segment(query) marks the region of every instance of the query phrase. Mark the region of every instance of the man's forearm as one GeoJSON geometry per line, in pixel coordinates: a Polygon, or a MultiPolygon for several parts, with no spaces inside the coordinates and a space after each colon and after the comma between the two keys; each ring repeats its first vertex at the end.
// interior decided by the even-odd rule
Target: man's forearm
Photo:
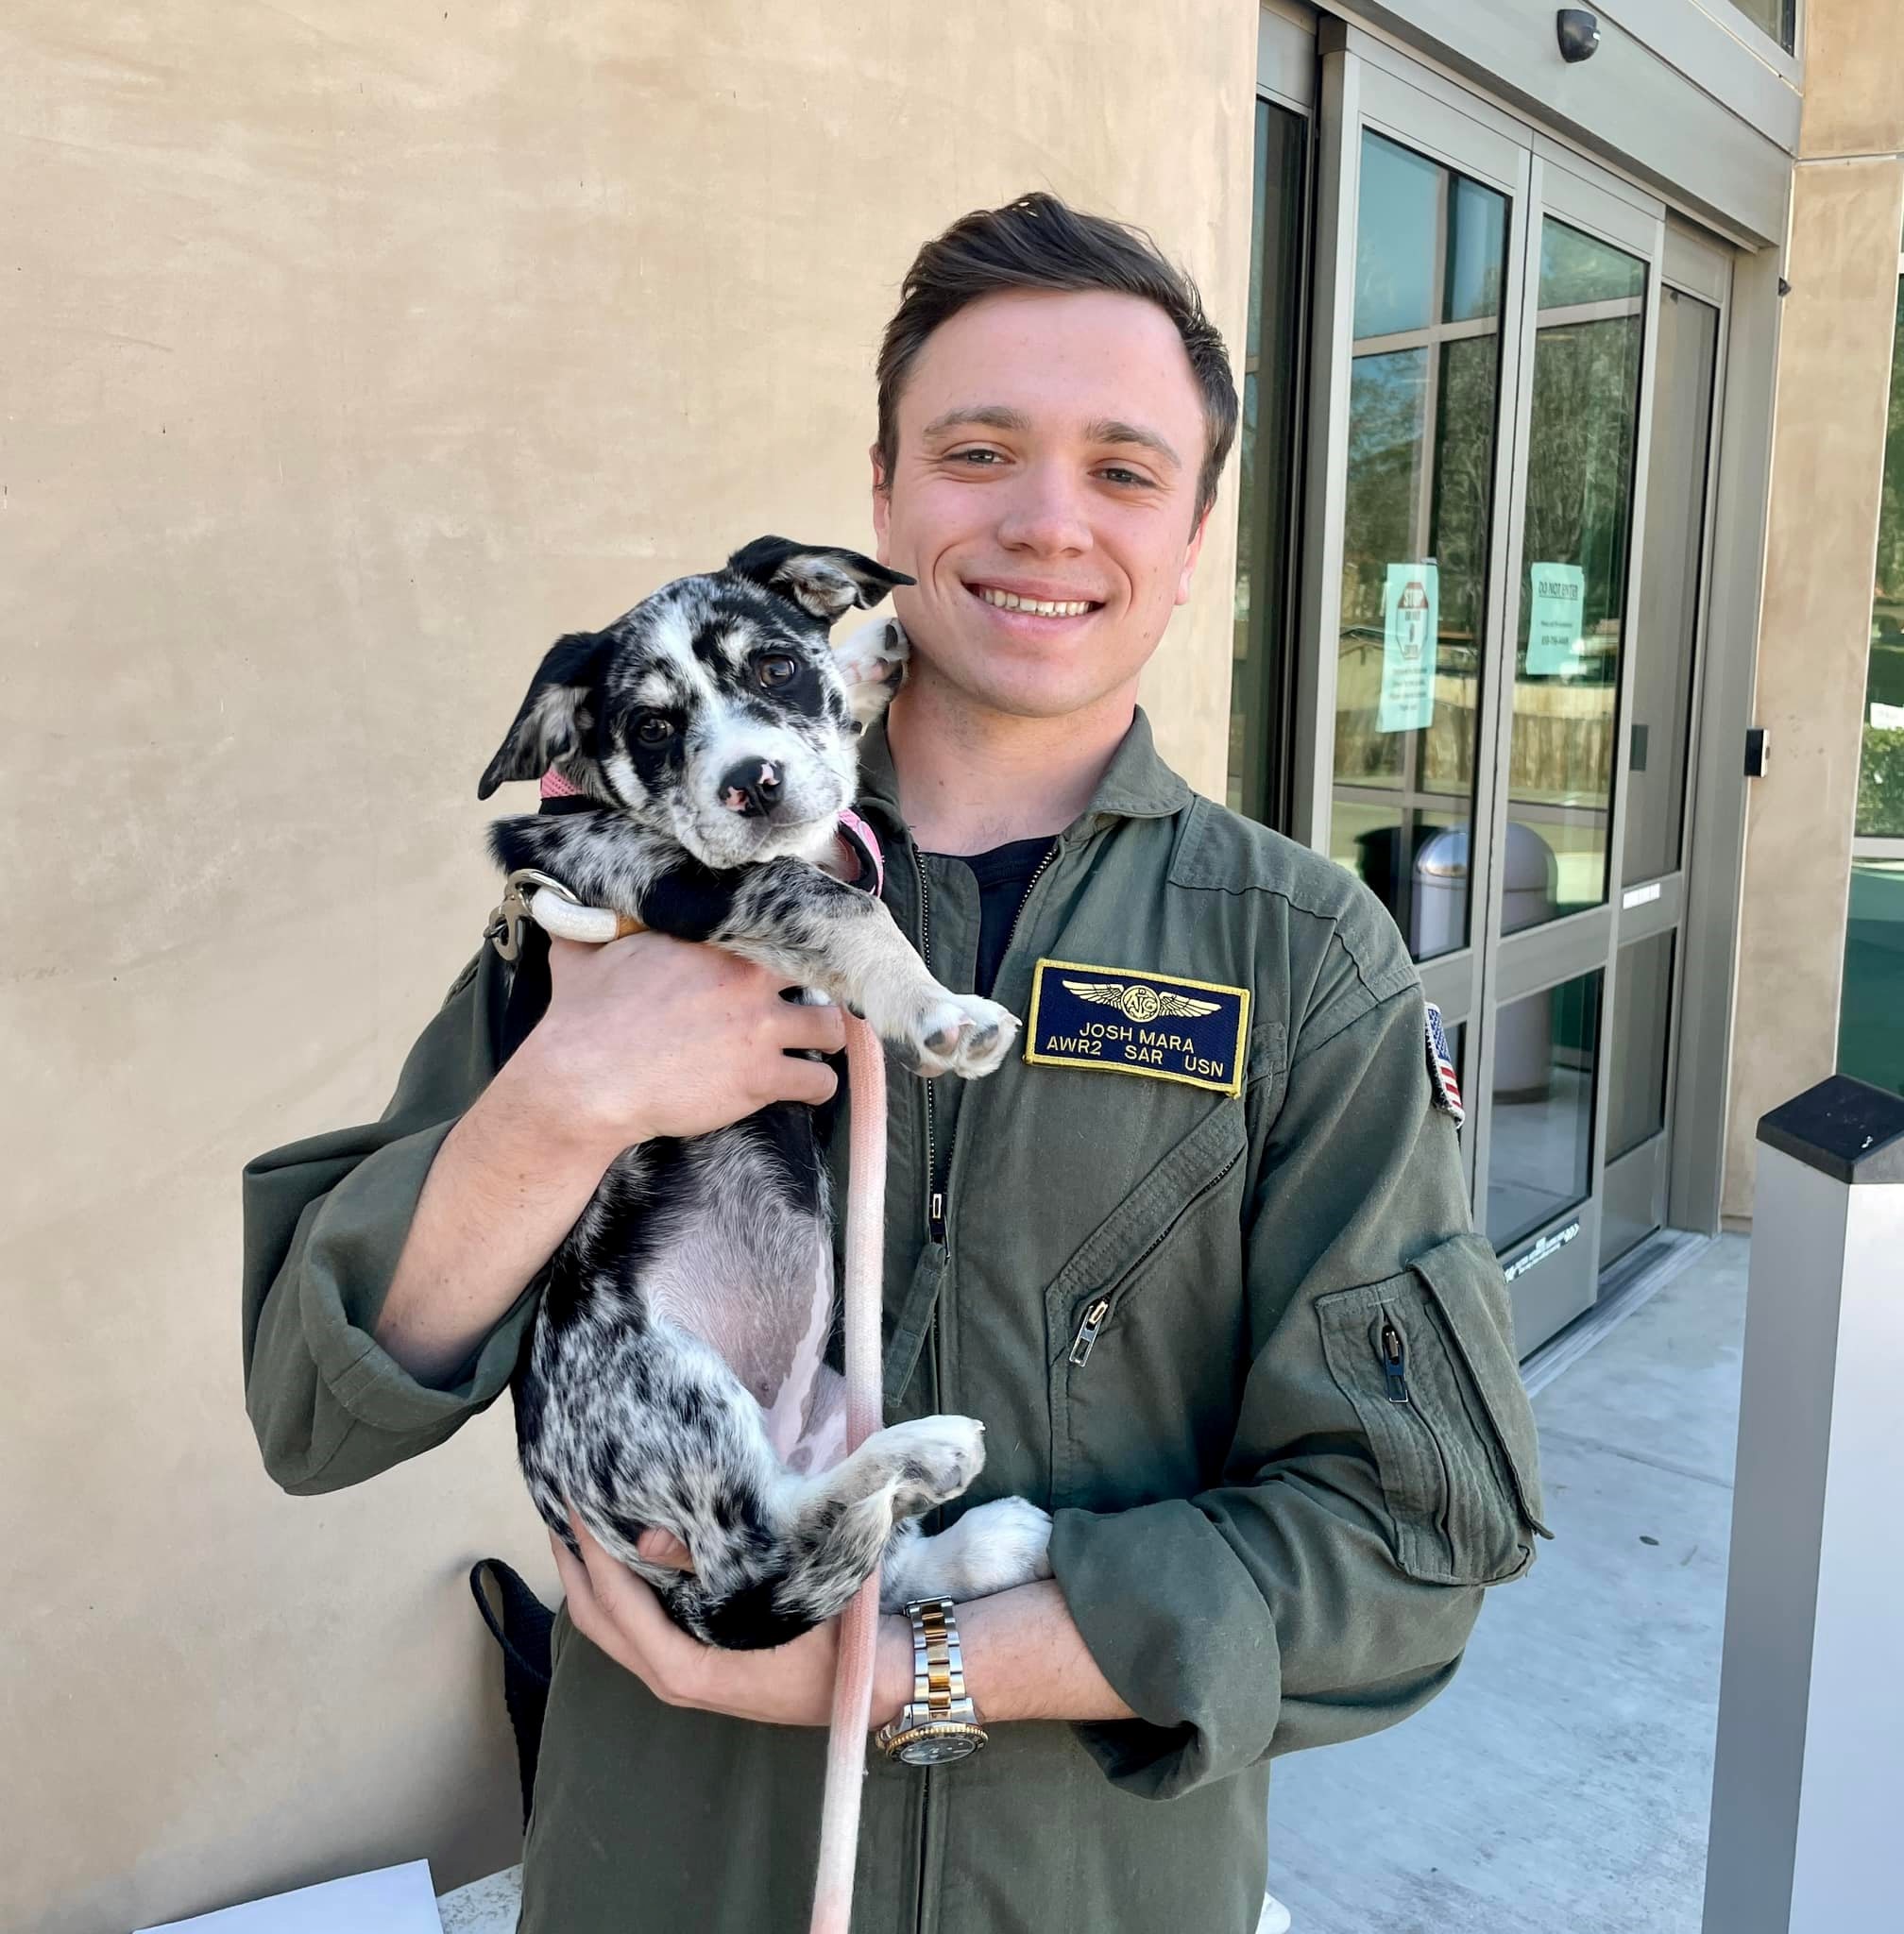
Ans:
{"type": "Polygon", "coordinates": [[[591,1147],[542,1125],[518,1086],[514,1062],[499,1076],[447,1137],[432,1166],[375,1328],[376,1341],[420,1383],[441,1384],[465,1364],[548,1260],[583,1212],[614,1152],[591,1147]]]}
{"type": "MultiPolygon", "coordinates": [[[[958,1605],[957,1618],[968,1688],[983,1722],[1027,1720],[1100,1721],[1136,1717],[1103,1676],[1090,1654],[1055,1582],[1042,1581],[958,1605]]],[[[884,1620],[873,1713],[874,1724],[885,1723],[912,1695],[910,1623],[902,1617],[884,1620]]]]}

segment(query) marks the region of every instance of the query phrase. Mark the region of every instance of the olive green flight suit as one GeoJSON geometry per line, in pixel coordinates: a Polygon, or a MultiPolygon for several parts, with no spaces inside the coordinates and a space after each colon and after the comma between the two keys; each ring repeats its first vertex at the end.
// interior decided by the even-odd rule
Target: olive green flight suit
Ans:
{"type": "MultiPolygon", "coordinates": [[[[1516,1367],[1504,1282],[1490,1247],[1471,1231],[1453,1123],[1432,1104],[1419,979],[1387,912],[1341,868],[1194,794],[1156,755],[1142,714],[1028,893],[994,993],[1025,1015],[1041,958],[1086,988],[1200,984],[1250,995],[1243,1048],[1237,1094],[1151,1073],[1012,1059],[984,1081],[892,1079],[885,1286],[887,1417],[961,1411],[987,1422],[988,1466],[965,1503],[1018,1492],[1053,1510],[1055,1576],[1099,1670],[1139,1718],[1115,1724],[1002,1723],[969,1761],[925,1773],[870,1757],[858,1878],[855,1934],[1251,1934],[1264,1892],[1269,1763],[1276,1755],[1375,1732],[1420,1708],[1454,1675],[1486,1586],[1522,1574],[1540,1527],[1535,1428],[1516,1367]]],[[[441,1442],[504,1390],[533,1315],[525,1295],[448,1388],[423,1387],[381,1350],[370,1334],[427,1172],[444,1135],[494,1073],[507,974],[485,948],[416,1043],[383,1119],[261,1157],[246,1170],[245,1349],[249,1410],[270,1475],[297,1495],[353,1484],[441,1442]]],[[[562,1620],[526,1862],[522,1934],[796,1934],[808,1925],[824,1736],[667,1708],[562,1620]]],[[[961,861],[919,854],[902,825],[883,732],[867,737],[860,806],[886,840],[888,905],[946,985],[970,989],[979,927],[977,884],[961,861]]],[[[1200,1040],[1240,1006],[1220,992],[1200,1040]]]]}

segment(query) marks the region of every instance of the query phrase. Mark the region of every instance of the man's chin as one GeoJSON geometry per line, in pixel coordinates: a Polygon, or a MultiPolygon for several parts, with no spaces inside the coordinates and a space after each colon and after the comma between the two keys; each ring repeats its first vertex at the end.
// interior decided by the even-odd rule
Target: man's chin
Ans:
{"type": "Polygon", "coordinates": [[[1130,683],[1106,687],[1099,683],[1064,679],[994,679],[974,677],[943,680],[960,703],[995,714],[1027,721],[1049,721],[1065,719],[1098,708],[1120,692],[1131,689],[1130,683]]]}

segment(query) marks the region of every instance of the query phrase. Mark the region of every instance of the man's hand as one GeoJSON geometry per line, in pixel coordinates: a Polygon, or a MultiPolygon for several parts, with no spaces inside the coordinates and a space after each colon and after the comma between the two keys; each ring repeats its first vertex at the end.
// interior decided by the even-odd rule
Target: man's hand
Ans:
{"type": "MultiPolygon", "coordinates": [[[[774,1724],[824,1726],[829,1721],[838,1655],[838,1621],[830,1621],[776,1649],[761,1652],[729,1652],[705,1646],[673,1624],[648,1585],[610,1555],[570,1514],[570,1520],[583,1555],[579,1561],[552,1535],[551,1541],[574,1629],[638,1678],[665,1704],[774,1724]]],[[[889,1617],[880,1620],[871,1723],[883,1724],[910,1694],[910,1638],[905,1620],[889,1617]]]]}
{"type": "Polygon", "coordinates": [[[730,1125],[776,1101],[823,1103],[838,1087],[834,1071],[791,1051],[840,1052],[844,1044],[843,1017],[837,1009],[789,1002],[778,976],[716,948],[646,932],[596,947],[552,938],[550,943],[551,997],[546,1013],[504,1073],[517,1098],[549,1118],[551,1131],[571,1142],[579,1138],[606,1160],[635,1143],[663,1137],[691,1137],[730,1125]]]}
{"type": "Polygon", "coordinates": [[[787,1050],[838,1051],[844,1043],[840,1010],[783,1001],[776,976],[711,947],[644,934],[597,947],[551,941],[552,996],[544,1017],[447,1137],[433,1165],[375,1328],[378,1343],[416,1377],[440,1383],[465,1364],[572,1227],[614,1158],[633,1144],[660,1136],[691,1136],[736,1122],[776,1100],[824,1102],[838,1086],[832,1070],[787,1050]]]}

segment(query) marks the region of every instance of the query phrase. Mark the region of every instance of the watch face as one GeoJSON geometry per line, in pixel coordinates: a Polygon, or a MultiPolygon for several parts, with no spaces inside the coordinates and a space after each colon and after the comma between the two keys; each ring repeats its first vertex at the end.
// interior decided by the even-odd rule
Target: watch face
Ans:
{"type": "Polygon", "coordinates": [[[931,1732],[899,1745],[898,1756],[904,1763],[914,1766],[927,1766],[949,1763],[963,1759],[976,1751],[980,1741],[975,1733],[961,1731],[954,1733],[931,1732]]]}

